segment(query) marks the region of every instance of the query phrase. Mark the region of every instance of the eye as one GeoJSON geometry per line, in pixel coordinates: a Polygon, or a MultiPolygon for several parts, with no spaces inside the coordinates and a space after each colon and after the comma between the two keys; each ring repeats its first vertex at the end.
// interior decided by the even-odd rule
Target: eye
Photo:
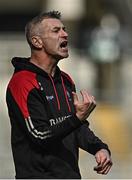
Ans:
{"type": "Polygon", "coordinates": [[[63,26],[63,31],[67,32],[66,31],[66,28],[64,27],[63,26]]]}
{"type": "Polygon", "coordinates": [[[54,28],[53,31],[54,32],[56,33],[59,32],[60,28],[54,28]]]}
{"type": "Polygon", "coordinates": [[[52,31],[55,32],[57,33],[59,30],[57,29],[52,31]]]}

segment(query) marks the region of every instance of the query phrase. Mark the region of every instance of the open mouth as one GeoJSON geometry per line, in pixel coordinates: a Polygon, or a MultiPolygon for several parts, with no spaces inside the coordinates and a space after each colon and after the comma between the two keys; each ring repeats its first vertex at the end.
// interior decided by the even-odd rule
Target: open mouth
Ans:
{"type": "Polygon", "coordinates": [[[65,49],[67,49],[68,42],[67,41],[63,41],[62,43],[61,41],[60,48],[65,49]]]}

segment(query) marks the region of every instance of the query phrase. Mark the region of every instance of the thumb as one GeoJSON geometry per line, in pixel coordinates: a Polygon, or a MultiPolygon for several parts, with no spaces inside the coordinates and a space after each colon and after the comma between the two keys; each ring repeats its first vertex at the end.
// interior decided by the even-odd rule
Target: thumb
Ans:
{"type": "Polygon", "coordinates": [[[101,158],[98,152],[95,156],[95,157],[97,164],[100,164],[101,162],[101,158]]]}
{"type": "Polygon", "coordinates": [[[74,103],[78,102],[78,97],[76,93],[74,92],[72,92],[73,96],[74,103]]]}

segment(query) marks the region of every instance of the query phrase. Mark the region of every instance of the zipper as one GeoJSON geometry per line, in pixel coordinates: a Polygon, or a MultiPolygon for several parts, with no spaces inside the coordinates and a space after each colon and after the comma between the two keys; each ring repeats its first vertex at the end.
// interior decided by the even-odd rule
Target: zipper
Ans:
{"type": "MultiPolygon", "coordinates": [[[[70,103],[69,105],[68,96],[67,95],[65,86],[64,81],[62,77],[61,75],[61,77],[62,85],[65,98],[66,99],[66,103],[68,107],[69,112],[71,112],[70,103]]],[[[55,84],[52,77],[49,75],[49,77],[52,83],[54,90],[57,102],[58,110],[60,110],[60,103],[57,91],[55,85],[55,84]]]]}

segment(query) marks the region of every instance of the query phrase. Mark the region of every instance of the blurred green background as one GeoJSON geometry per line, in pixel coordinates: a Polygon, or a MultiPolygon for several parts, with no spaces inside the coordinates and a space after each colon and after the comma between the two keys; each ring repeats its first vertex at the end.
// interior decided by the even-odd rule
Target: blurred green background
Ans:
{"type": "Polygon", "coordinates": [[[30,56],[30,50],[26,42],[24,32],[24,28],[27,21],[39,13],[48,10],[58,10],[62,12],[62,17],[69,34],[69,47],[70,55],[68,59],[62,60],[59,64],[62,69],[70,74],[76,83],[78,94],[80,89],[86,89],[96,97],[97,107],[89,118],[90,126],[93,131],[105,142],[108,144],[112,152],[112,156],[114,165],[108,175],[104,176],[96,174],[93,170],[93,168],[96,164],[94,157],[80,149],[80,160],[79,162],[82,175],[82,178],[93,179],[125,179],[132,178],[132,113],[131,109],[132,105],[132,19],[132,0],[36,0],[9,0],[0,0],[0,85],[0,153],[0,178],[14,178],[14,167],[11,150],[10,139],[10,125],[5,100],[5,95],[6,87],[13,71],[13,68],[10,62],[11,58],[15,56],[30,56]]]}

